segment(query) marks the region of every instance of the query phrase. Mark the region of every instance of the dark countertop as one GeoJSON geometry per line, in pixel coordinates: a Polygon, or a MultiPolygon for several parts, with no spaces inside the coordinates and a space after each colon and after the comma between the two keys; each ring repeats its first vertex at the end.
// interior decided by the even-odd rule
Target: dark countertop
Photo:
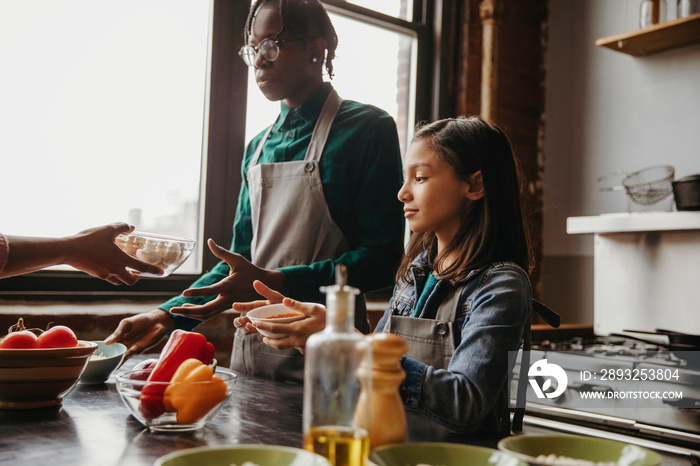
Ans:
{"type": "MultiPolygon", "coordinates": [[[[233,394],[225,406],[208,425],[198,431],[186,433],[151,433],[131,416],[118,395],[113,375],[105,385],[79,385],[65,398],[61,407],[32,410],[0,410],[0,463],[16,465],[26,464],[60,466],[107,465],[150,466],[159,457],[176,450],[207,445],[242,444],[269,444],[302,447],[302,387],[242,376],[235,385],[233,394]]],[[[495,448],[497,439],[459,436],[431,422],[419,414],[408,412],[408,441],[442,441],[473,444],[495,448]]],[[[664,455],[664,464],[690,465],[686,459],[664,455]]],[[[526,433],[553,432],[534,427],[526,428],[526,433]]],[[[140,358],[126,362],[120,371],[130,369],[140,358]]]]}

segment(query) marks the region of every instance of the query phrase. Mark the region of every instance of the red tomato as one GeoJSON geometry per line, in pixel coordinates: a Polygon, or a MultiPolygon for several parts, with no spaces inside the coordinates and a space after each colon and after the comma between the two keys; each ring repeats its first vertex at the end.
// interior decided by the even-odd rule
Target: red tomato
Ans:
{"type": "Polygon", "coordinates": [[[60,348],[75,347],[79,344],[76,336],[72,330],[66,326],[58,325],[51,328],[41,334],[37,338],[37,348],[60,348]]]}
{"type": "Polygon", "coordinates": [[[37,348],[37,336],[32,332],[28,330],[10,332],[9,334],[0,340],[0,348],[11,349],[20,349],[37,348]]]}

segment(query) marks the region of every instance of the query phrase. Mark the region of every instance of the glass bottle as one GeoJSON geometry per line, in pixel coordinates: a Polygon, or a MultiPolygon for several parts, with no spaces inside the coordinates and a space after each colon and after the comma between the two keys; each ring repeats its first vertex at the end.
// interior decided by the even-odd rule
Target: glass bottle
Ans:
{"type": "Polygon", "coordinates": [[[371,407],[364,402],[360,408],[367,411],[360,415],[356,412],[361,390],[371,390],[371,380],[362,376],[361,368],[371,367],[371,346],[364,336],[354,329],[355,297],[360,291],[347,285],[347,270],[342,264],[336,267],[336,285],[320,289],[327,294],[326,329],[310,336],[306,343],[303,415],[304,448],[328,458],[333,466],[365,466],[369,453],[368,421],[371,407]]]}
{"type": "Polygon", "coordinates": [[[667,20],[667,9],[666,0],[642,0],[640,8],[640,27],[643,28],[649,27],[667,20]]]}

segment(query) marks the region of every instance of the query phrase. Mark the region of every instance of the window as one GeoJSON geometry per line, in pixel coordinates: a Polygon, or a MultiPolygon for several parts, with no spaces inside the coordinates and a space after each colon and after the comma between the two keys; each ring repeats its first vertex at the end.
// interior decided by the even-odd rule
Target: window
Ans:
{"type": "MultiPolygon", "coordinates": [[[[0,216],[3,233],[36,236],[64,236],[89,227],[119,221],[131,222],[140,230],[200,239],[199,214],[203,135],[207,97],[209,43],[212,6],[209,0],[124,0],[100,3],[91,0],[19,0],[0,3],[0,103],[0,147],[6,175],[0,185],[0,216]]],[[[200,273],[200,254],[195,254],[178,272],[200,273]]]]}
{"type": "MultiPolygon", "coordinates": [[[[200,245],[188,264],[166,279],[143,279],[132,287],[117,287],[80,273],[60,269],[0,280],[0,297],[81,297],[169,296],[186,288],[201,271],[209,269],[218,261],[203,245],[209,237],[228,247],[240,183],[240,165],[244,144],[276,117],[280,104],[267,102],[248,75],[249,71],[237,55],[249,4],[235,0],[61,0],[12,0],[0,2],[0,146],[6,177],[0,185],[0,231],[9,234],[40,235],[67,235],[88,227],[121,220],[136,224],[140,230],[195,238],[200,245]],[[263,110],[257,114],[246,110],[259,107],[263,110]]],[[[342,97],[381,106],[396,118],[404,148],[416,119],[424,119],[429,111],[429,87],[430,25],[420,12],[433,10],[432,0],[395,0],[378,2],[329,0],[325,3],[340,37],[333,82],[342,97]]]]}
{"type": "Polygon", "coordinates": [[[412,17],[412,10],[413,2],[410,0],[386,0],[379,2],[375,0],[349,0],[349,2],[381,13],[405,20],[410,21],[412,17]]]}

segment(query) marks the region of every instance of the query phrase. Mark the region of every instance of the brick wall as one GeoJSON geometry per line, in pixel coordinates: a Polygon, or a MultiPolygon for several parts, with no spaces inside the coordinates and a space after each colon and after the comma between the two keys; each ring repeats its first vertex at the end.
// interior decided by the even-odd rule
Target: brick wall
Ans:
{"type": "Polygon", "coordinates": [[[545,63],[547,40],[548,2],[540,0],[470,0],[467,2],[447,2],[454,24],[448,30],[452,36],[445,39],[460,45],[455,48],[453,59],[455,63],[449,67],[450,76],[448,90],[454,100],[454,114],[459,115],[482,115],[482,65],[485,60],[493,59],[495,66],[495,79],[487,85],[493,101],[490,118],[508,134],[527,186],[526,213],[532,240],[536,265],[531,277],[535,295],[538,299],[542,293],[541,263],[542,253],[542,214],[543,196],[542,187],[544,156],[542,149],[544,133],[546,72],[545,63]],[[483,34],[484,8],[493,17],[496,32],[494,57],[483,57],[483,34]]]}

